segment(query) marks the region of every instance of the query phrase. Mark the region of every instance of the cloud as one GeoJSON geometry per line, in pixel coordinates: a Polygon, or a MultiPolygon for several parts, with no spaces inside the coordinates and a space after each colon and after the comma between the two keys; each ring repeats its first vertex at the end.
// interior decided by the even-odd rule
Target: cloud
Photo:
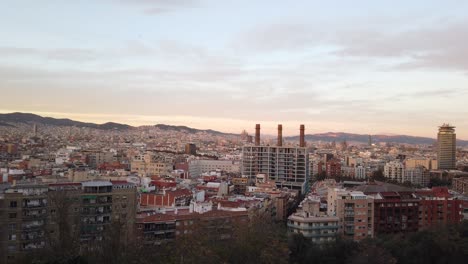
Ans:
{"type": "Polygon", "coordinates": [[[199,5],[199,0],[115,0],[115,1],[128,6],[134,6],[139,9],[144,13],[148,15],[157,15],[169,12],[172,12],[180,9],[187,8],[195,7],[199,5]]]}
{"type": "Polygon", "coordinates": [[[390,59],[397,57],[406,59],[408,61],[396,64],[395,69],[415,69],[415,68],[456,70],[461,71],[468,71],[468,46],[464,44],[468,42],[468,24],[465,22],[461,23],[453,23],[438,25],[434,25],[396,32],[377,31],[351,31],[344,34],[340,35],[336,43],[343,47],[335,53],[338,55],[343,56],[372,57],[390,59]]]}
{"type": "Polygon", "coordinates": [[[439,21],[416,27],[401,26],[397,27],[392,27],[388,25],[378,28],[371,25],[348,22],[354,26],[350,27],[345,23],[336,25],[324,23],[319,26],[306,23],[294,22],[275,23],[268,25],[258,26],[239,36],[233,43],[234,48],[243,52],[254,53],[286,52],[291,55],[303,53],[308,50],[314,50],[330,58],[337,56],[336,60],[352,59],[357,58],[390,62],[393,70],[424,69],[435,69],[454,70],[468,72],[468,25],[468,21],[439,21]]]}
{"type": "Polygon", "coordinates": [[[300,23],[282,22],[284,23],[278,23],[267,25],[259,26],[241,35],[233,44],[234,47],[246,51],[252,50],[250,51],[270,52],[274,51],[302,49],[320,44],[324,40],[319,37],[323,32],[322,32],[316,28],[306,24],[300,23]]]}
{"type": "Polygon", "coordinates": [[[61,61],[78,61],[82,62],[85,61],[89,61],[98,59],[102,55],[97,52],[93,50],[89,49],[72,48],[52,49],[48,49],[26,48],[20,47],[2,46],[0,49],[0,56],[5,57],[19,57],[17,56],[28,57],[35,56],[43,59],[47,59],[61,61]]]}

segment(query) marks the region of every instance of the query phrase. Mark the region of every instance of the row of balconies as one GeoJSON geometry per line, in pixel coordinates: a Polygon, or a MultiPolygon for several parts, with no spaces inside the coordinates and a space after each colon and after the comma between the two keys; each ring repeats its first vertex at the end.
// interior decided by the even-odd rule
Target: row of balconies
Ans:
{"type": "Polygon", "coordinates": [[[338,225],[319,226],[298,225],[289,223],[288,223],[287,225],[288,227],[293,229],[308,230],[336,230],[338,229],[338,225]]]}
{"type": "Polygon", "coordinates": [[[47,199],[32,199],[34,200],[28,199],[24,199],[23,202],[23,208],[36,208],[43,207],[47,206],[47,199]]]}
{"type": "Polygon", "coordinates": [[[21,237],[22,240],[27,240],[27,241],[40,239],[44,238],[45,233],[43,232],[45,231],[38,231],[34,232],[27,232],[22,234],[21,237]]]}
{"type": "Polygon", "coordinates": [[[26,230],[31,229],[42,228],[40,227],[44,226],[45,222],[44,220],[35,220],[37,221],[25,222],[23,223],[22,228],[26,230]]]}
{"type": "Polygon", "coordinates": [[[22,244],[22,248],[23,250],[27,250],[40,249],[45,247],[45,241],[40,241],[38,242],[24,243],[22,244]]]}

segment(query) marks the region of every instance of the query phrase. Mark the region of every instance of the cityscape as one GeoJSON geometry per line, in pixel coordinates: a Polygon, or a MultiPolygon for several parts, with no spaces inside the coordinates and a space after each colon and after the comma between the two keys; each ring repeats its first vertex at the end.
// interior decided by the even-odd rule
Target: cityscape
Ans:
{"type": "Polygon", "coordinates": [[[107,243],[121,243],[123,247],[158,250],[167,247],[176,247],[188,237],[208,235],[214,241],[230,242],[240,226],[247,226],[261,217],[262,221],[278,224],[285,236],[299,235],[317,245],[334,242],[338,238],[358,242],[393,234],[410,234],[441,226],[454,226],[468,218],[468,147],[457,147],[455,126],[446,123],[434,128],[434,144],[399,144],[391,142],[374,142],[370,134],[367,143],[306,141],[306,127],[302,124],[297,126],[298,138],[286,139],[282,134],[283,127],[280,123],[277,128],[277,137],[262,137],[261,124],[252,125],[253,129],[235,134],[159,125],[134,128],[118,124],[96,128],[57,125],[58,119],[36,119],[36,115],[14,113],[2,115],[0,131],[0,188],[1,253],[3,263],[14,263],[31,258],[51,247],[67,245],[77,251],[88,254],[103,247],[107,243]]]}
{"type": "Polygon", "coordinates": [[[468,123],[466,105],[468,94],[468,1],[371,1],[173,0],[0,1],[0,231],[0,264],[156,264],[277,264],[418,264],[466,263],[468,258],[468,123]]]}

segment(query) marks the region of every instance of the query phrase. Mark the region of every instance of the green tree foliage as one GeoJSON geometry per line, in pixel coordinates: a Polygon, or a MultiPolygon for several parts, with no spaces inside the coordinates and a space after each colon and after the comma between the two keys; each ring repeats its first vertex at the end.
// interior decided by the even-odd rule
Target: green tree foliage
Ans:
{"type": "MultiPolygon", "coordinates": [[[[118,239],[122,225],[113,224],[103,245],[93,252],[79,252],[62,254],[57,247],[55,252],[48,249],[43,252],[34,256],[28,256],[26,263],[53,263],[59,264],[74,263],[78,264],[111,263],[133,263],[137,264],[164,263],[240,263],[244,264],[253,263],[287,263],[342,264],[346,263],[357,264],[375,263],[380,264],[411,264],[422,263],[426,264],[465,263],[468,258],[468,221],[456,225],[425,230],[417,233],[387,235],[358,242],[337,238],[336,241],[322,244],[315,244],[301,235],[286,236],[284,224],[275,223],[268,214],[257,214],[247,223],[225,222],[207,226],[203,223],[198,223],[193,226],[192,231],[170,243],[159,245],[144,245],[139,241],[125,243],[118,239]],[[230,236],[219,236],[226,233],[225,225],[232,225],[230,236]]],[[[64,250],[71,244],[64,245],[64,250]]]]}
{"type": "Polygon", "coordinates": [[[466,263],[468,256],[468,220],[459,225],[443,227],[423,231],[405,235],[396,234],[363,241],[359,243],[339,239],[335,242],[320,245],[312,244],[306,239],[299,235],[295,235],[289,238],[290,254],[290,263],[345,263],[362,264],[366,263],[399,264],[412,264],[423,263],[427,264],[460,263],[466,263]]]}

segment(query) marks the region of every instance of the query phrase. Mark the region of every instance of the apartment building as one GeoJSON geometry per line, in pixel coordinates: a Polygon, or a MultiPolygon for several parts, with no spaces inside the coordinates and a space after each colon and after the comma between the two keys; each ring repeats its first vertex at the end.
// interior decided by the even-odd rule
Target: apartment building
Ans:
{"type": "Polygon", "coordinates": [[[203,160],[193,159],[195,160],[190,160],[188,165],[190,177],[194,178],[198,178],[204,173],[219,170],[224,171],[230,173],[240,173],[240,165],[238,161],[226,160],[203,160]]]}
{"type": "Polygon", "coordinates": [[[299,205],[302,209],[288,217],[287,225],[289,234],[301,234],[315,243],[322,243],[335,240],[338,234],[339,224],[339,218],[335,216],[329,216],[321,212],[320,211],[320,200],[312,200],[307,198],[299,205]]]}
{"type": "Polygon", "coordinates": [[[345,237],[352,239],[355,241],[359,241],[369,237],[374,237],[374,199],[359,191],[348,191],[344,189],[333,188],[329,188],[327,201],[328,205],[327,209],[330,216],[335,216],[339,218],[339,228],[338,232],[345,237]]]}
{"type": "Polygon", "coordinates": [[[453,190],[461,194],[468,194],[468,177],[462,177],[460,178],[453,178],[452,181],[453,190]]]}
{"type": "Polygon", "coordinates": [[[0,193],[0,253],[0,263],[15,263],[20,258],[31,252],[60,242],[61,232],[69,230],[67,235],[71,240],[75,239],[83,247],[93,247],[103,240],[109,238],[111,224],[115,223],[119,229],[120,237],[112,237],[124,243],[133,239],[133,228],[137,205],[137,194],[136,187],[133,183],[119,182],[97,181],[95,182],[71,183],[61,183],[46,185],[19,185],[11,187],[0,193]]]}
{"type": "Polygon", "coordinates": [[[463,200],[456,199],[449,194],[448,188],[444,187],[435,187],[427,191],[417,191],[416,195],[421,199],[419,203],[419,230],[435,226],[442,225],[451,225],[459,223],[463,220],[463,200]]]}
{"type": "Polygon", "coordinates": [[[24,185],[10,188],[0,195],[0,263],[16,263],[19,257],[35,250],[44,248],[46,244],[48,217],[48,199],[47,195],[48,189],[47,185],[24,185]]]}
{"type": "Polygon", "coordinates": [[[403,182],[404,168],[405,168],[403,163],[398,161],[390,161],[392,162],[388,162],[384,167],[384,176],[385,178],[399,182],[403,182]]]}
{"type": "Polygon", "coordinates": [[[138,155],[134,156],[131,162],[131,171],[137,173],[141,176],[154,176],[158,177],[168,175],[173,171],[173,164],[164,158],[159,156],[152,153],[147,153],[143,155],[138,155]]]}
{"type": "Polygon", "coordinates": [[[194,234],[196,232],[200,234],[211,235],[214,240],[223,240],[231,238],[232,234],[236,225],[245,225],[248,221],[248,210],[233,211],[216,209],[212,207],[212,203],[205,206],[192,207],[189,211],[185,210],[164,214],[160,213],[154,214],[145,214],[138,216],[135,225],[137,240],[148,246],[159,245],[172,242],[177,239],[185,236],[194,234]],[[201,208],[201,211],[194,210],[194,208],[201,208]]]}
{"type": "Polygon", "coordinates": [[[423,166],[406,167],[404,163],[397,161],[391,161],[384,166],[384,177],[391,180],[395,181],[399,183],[404,183],[409,182],[414,185],[424,186],[428,186],[430,178],[429,170],[423,166]]]}
{"type": "Polygon", "coordinates": [[[383,234],[401,233],[414,232],[418,231],[419,225],[419,212],[420,200],[413,192],[381,192],[373,196],[375,212],[374,217],[374,231],[376,235],[383,234]]]}

